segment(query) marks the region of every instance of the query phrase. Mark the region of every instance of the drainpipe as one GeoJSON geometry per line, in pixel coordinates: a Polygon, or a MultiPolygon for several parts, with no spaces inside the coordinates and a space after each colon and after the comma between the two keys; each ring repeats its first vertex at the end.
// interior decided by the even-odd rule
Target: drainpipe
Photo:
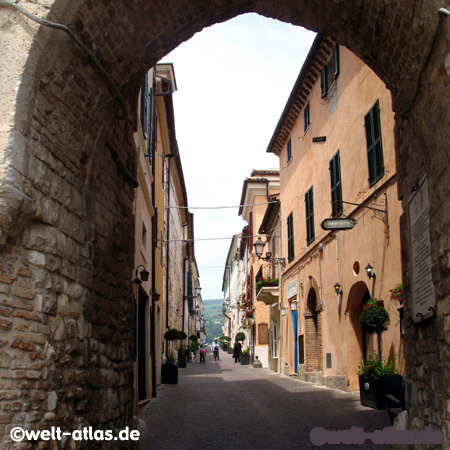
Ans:
{"type": "Polygon", "coordinates": [[[165,298],[166,320],[165,322],[167,331],[170,327],[169,326],[169,264],[170,260],[169,255],[169,249],[170,227],[170,194],[171,172],[171,160],[174,155],[170,153],[165,156],[168,160],[167,175],[167,195],[166,218],[166,279],[165,298]]]}
{"type": "Polygon", "coordinates": [[[319,260],[319,265],[320,285],[320,304],[322,308],[323,312],[325,309],[323,303],[323,293],[322,280],[321,261],[321,254],[323,254],[323,244],[321,243],[319,243],[318,248],[319,256],[318,254],[319,260]]]}
{"type": "MultiPolygon", "coordinates": [[[[156,257],[156,249],[158,237],[157,235],[158,229],[156,209],[155,186],[155,162],[156,154],[154,142],[156,140],[152,139],[153,144],[151,149],[149,149],[149,154],[151,151],[152,165],[152,172],[151,195],[152,206],[154,214],[152,218],[152,242],[151,265],[151,290],[152,294],[156,291],[155,287],[156,281],[156,265],[155,261],[156,257]]],[[[151,324],[151,331],[152,335],[150,352],[152,356],[151,368],[152,380],[152,398],[156,397],[156,335],[155,310],[155,296],[151,294],[151,312],[150,316],[151,324]]]]}

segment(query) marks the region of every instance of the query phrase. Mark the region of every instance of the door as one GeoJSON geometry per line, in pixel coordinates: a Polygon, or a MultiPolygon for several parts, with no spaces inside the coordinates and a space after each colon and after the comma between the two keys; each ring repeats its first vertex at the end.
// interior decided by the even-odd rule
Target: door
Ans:
{"type": "Polygon", "coordinates": [[[138,316],[137,320],[138,328],[137,358],[138,398],[139,401],[147,398],[147,391],[146,387],[147,383],[147,374],[146,349],[147,345],[146,334],[146,305],[148,298],[143,291],[139,288],[138,301],[138,316]]]}

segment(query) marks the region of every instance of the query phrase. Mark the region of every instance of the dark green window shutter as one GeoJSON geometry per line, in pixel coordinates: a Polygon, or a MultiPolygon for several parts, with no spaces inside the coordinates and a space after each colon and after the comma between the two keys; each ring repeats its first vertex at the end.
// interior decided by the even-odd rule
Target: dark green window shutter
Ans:
{"type": "Polygon", "coordinates": [[[188,302],[189,314],[192,315],[194,314],[194,303],[192,277],[192,272],[188,270],[187,275],[187,292],[188,302]]]}
{"type": "Polygon", "coordinates": [[[367,151],[369,179],[370,188],[384,176],[384,166],[381,131],[381,125],[379,107],[379,102],[378,99],[376,103],[372,108],[365,116],[365,126],[367,151]]]}
{"type": "Polygon", "coordinates": [[[338,217],[343,214],[342,191],[341,177],[340,162],[340,152],[338,151],[333,157],[330,161],[329,165],[331,186],[332,210],[332,217],[334,218],[338,217]]]}
{"type": "Polygon", "coordinates": [[[313,186],[306,192],[305,196],[306,218],[307,240],[308,245],[312,243],[315,239],[314,218],[314,209],[313,190],[313,186]]]}
{"type": "Polygon", "coordinates": [[[290,138],[287,144],[287,162],[289,162],[292,158],[292,151],[291,140],[290,138]]]}
{"type": "Polygon", "coordinates": [[[333,77],[335,80],[339,74],[339,47],[337,43],[333,49],[333,77]]]}
{"type": "Polygon", "coordinates": [[[327,95],[328,89],[328,69],[326,64],[322,69],[321,72],[321,97],[323,98],[327,95]]]}
{"type": "Polygon", "coordinates": [[[140,116],[141,124],[145,139],[147,139],[148,133],[148,82],[147,75],[146,73],[142,82],[141,90],[140,107],[140,116]]]}
{"type": "Polygon", "coordinates": [[[306,132],[310,125],[310,103],[308,102],[304,110],[304,131],[306,132]]]}
{"type": "Polygon", "coordinates": [[[288,216],[287,223],[288,244],[288,261],[290,262],[294,259],[295,255],[294,246],[294,236],[293,217],[293,213],[292,213],[288,216]]]}

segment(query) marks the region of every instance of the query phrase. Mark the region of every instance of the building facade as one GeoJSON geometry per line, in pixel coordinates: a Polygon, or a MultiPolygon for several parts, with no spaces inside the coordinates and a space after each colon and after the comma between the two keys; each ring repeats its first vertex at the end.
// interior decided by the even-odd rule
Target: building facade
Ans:
{"type": "Polygon", "coordinates": [[[249,335],[250,353],[254,359],[259,359],[264,367],[269,367],[269,344],[270,306],[256,297],[257,284],[262,276],[262,261],[256,256],[254,245],[257,239],[259,229],[264,217],[267,206],[272,200],[273,196],[280,191],[279,174],[278,170],[253,170],[250,176],[244,181],[239,210],[238,214],[248,223],[242,238],[244,242],[244,250],[247,254],[247,262],[246,291],[243,295],[241,307],[241,327],[247,330],[249,335]]]}
{"type": "Polygon", "coordinates": [[[280,197],[283,226],[282,253],[287,260],[282,276],[283,340],[284,372],[298,375],[301,379],[345,390],[359,390],[357,373],[360,360],[373,352],[394,359],[399,371],[404,371],[403,337],[401,322],[403,318],[402,304],[390,300],[390,290],[402,281],[399,223],[402,208],[397,198],[397,182],[394,145],[394,122],[390,93],[372,70],[347,49],[318,34],[296,82],[267,150],[280,158],[280,197]],[[386,308],[390,316],[390,327],[382,334],[381,349],[374,335],[365,335],[359,325],[359,317],[367,301],[374,298],[386,308]],[[352,229],[340,230],[338,221],[348,217],[356,223],[352,229]],[[338,219],[329,229],[322,228],[323,220],[338,219]],[[369,278],[366,269],[371,267],[376,275],[369,278]]]}

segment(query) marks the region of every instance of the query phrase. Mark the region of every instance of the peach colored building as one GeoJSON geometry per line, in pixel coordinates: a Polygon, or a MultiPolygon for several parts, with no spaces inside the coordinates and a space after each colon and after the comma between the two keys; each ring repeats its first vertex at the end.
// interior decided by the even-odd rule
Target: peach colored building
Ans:
{"type": "Polygon", "coordinates": [[[272,196],[279,193],[280,187],[278,170],[253,170],[250,176],[244,182],[240,205],[239,214],[248,224],[242,237],[241,245],[244,245],[248,254],[246,290],[241,301],[242,308],[241,312],[242,328],[246,330],[249,339],[250,353],[254,358],[258,357],[264,367],[269,367],[269,338],[270,316],[270,306],[256,297],[256,289],[257,279],[263,262],[256,255],[253,246],[261,224],[263,220],[268,203],[272,201],[272,196]],[[247,308],[248,313],[244,313],[247,308]]]}
{"type": "Polygon", "coordinates": [[[137,178],[139,185],[136,189],[133,208],[135,217],[135,271],[133,275],[136,303],[135,312],[136,358],[134,371],[135,409],[156,395],[156,388],[161,382],[161,367],[164,351],[164,333],[168,327],[184,331],[188,336],[200,331],[203,303],[195,295],[195,287],[199,285],[199,276],[194,253],[194,216],[188,211],[187,197],[180,157],[176,140],[172,95],[176,90],[173,64],[158,64],[146,73],[140,90],[136,129],[134,140],[138,157],[137,178]],[[148,273],[148,279],[144,281],[141,273],[144,268],[148,273]]]}
{"type": "Polygon", "coordinates": [[[301,379],[345,390],[359,390],[357,371],[360,358],[378,349],[376,335],[363,335],[358,322],[362,306],[368,299],[375,298],[383,302],[390,315],[390,326],[382,335],[382,355],[395,358],[398,369],[403,370],[403,338],[401,334],[402,309],[400,304],[390,301],[390,291],[401,279],[399,219],[401,214],[401,205],[397,198],[397,182],[394,145],[394,118],[391,105],[391,94],[373,71],[345,47],[338,46],[328,38],[318,35],[300,73],[267,149],[277,155],[280,161],[280,192],[282,227],[282,255],[287,259],[282,274],[281,308],[286,314],[281,316],[283,333],[281,371],[287,374],[297,374],[301,379]],[[321,225],[326,218],[352,218],[357,224],[349,230],[323,229],[321,225]],[[374,268],[375,277],[369,278],[365,268],[370,265],[374,268]]]}

